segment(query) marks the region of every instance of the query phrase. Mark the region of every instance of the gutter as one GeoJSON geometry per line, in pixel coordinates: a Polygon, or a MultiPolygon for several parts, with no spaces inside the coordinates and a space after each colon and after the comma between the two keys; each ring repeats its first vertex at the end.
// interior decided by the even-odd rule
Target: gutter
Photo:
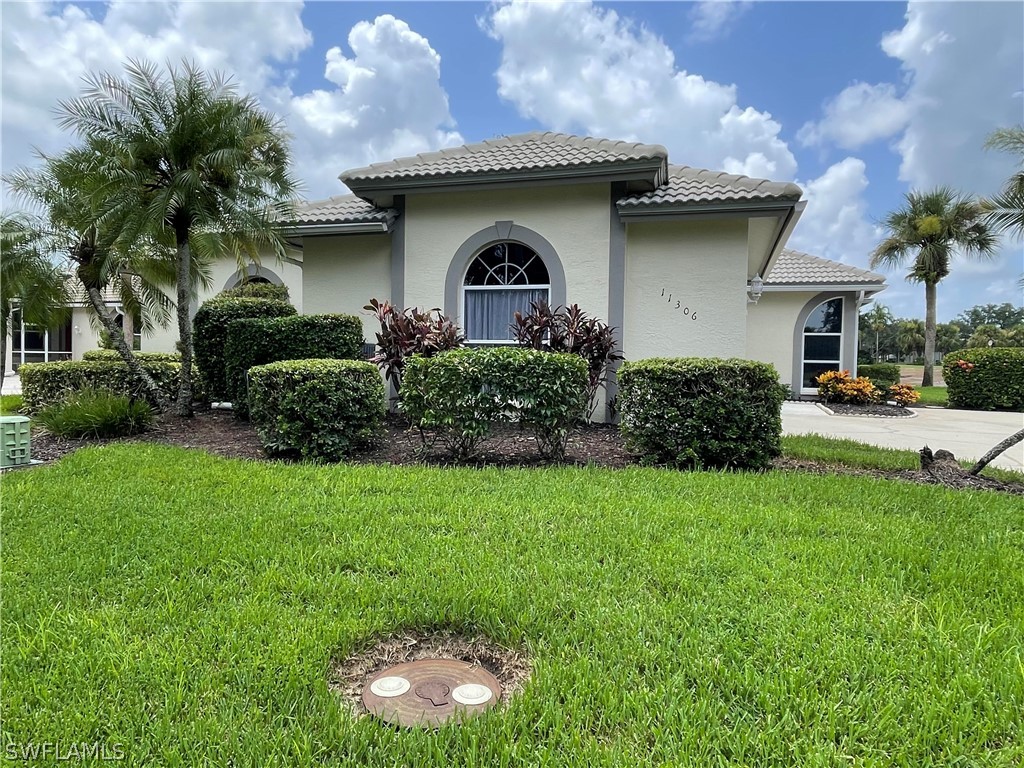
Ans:
{"type": "Polygon", "coordinates": [[[281,228],[284,235],[302,236],[333,235],[377,233],[386,233],[390,231],[389,222],[350,222],[348,223],[311,224],[301,224],[281,228]]]}
{"type": "Polygon", "coordinates": [[[763,287],[763,292],[805,292],[827,290],[850,292],[859,292],[860,297],[857,301],[862,301],[866,295],[880,292],[886,288],[887,284],[859,284],[855,283],[849,284],[817,283],[791,284],[772,284],[766,283],[763,287]]]}
{"type": "Polygon", "coordinates": [[[626,219],[717,218],[764,216],[779,216],[784,212],[793,210],[795,204],[791,201],[773,201],[761,203],[714,204],[661,205],[657,206],[616,206],[620,217],[626,219]]]}

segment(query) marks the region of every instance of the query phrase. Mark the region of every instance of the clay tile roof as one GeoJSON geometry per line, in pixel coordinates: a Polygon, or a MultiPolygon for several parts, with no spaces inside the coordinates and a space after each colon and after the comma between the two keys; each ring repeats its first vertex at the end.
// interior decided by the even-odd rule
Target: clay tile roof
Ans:
{"type": "Polygon", "coordinates": [[[304,202],[297,205],[295,223],[300,225],[323,224],[371,223],[389,223],[396,215],[395,210],[388,208],[380,208],[354,195],[334,196],[326,200],[304,202]]]}
{"type": "Polygon", "coordinates": [[[789,249],[783,249],[765,280],[766,285],[874,284],[883,285],[885,281],[884,276],[870,271],[789,249]]]}
{"type": "Polygon", "coordinates": [[[677,165],[670,165],[668,181],[650,192],[623,198],[616,203],[621,211],[662,206],[698,205],[715,203],[781,201],[798,201],[803,191],[794,183],[778,182],[677,165]]]}
{"type": "Polygon", "coordinates": [[[379,181],[422,178],[427,179],[533,171],[607,166],[645,160],[667,160],[667,150],[661,146],[548,132],[534,132],[487,140],[481,142],[373,164],[369,166],[345,171],[339,178],[348,185],[379,181]]]}

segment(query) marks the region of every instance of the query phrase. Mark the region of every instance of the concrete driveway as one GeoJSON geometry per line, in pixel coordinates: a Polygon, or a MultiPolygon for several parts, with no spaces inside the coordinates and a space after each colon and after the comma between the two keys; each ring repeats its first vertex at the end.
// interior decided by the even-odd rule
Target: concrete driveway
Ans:
{"type": "MultiPolygon", "coordinates": [[[[782,411],[784,435],[814,434],[851,440],[883,447],[918,450],[927,445],[934,450],[947,449],[959,459],[976,460],[1002,440],[1024,427],[1024,414],[959,410],[936,408],[917,408],[915,418],[878,418],[829,415],[813,403],[784,402],[782,411]]],[[[992,462],[992,466],[1024,471],[1024,443],[1019,443],[992,462]]]]}

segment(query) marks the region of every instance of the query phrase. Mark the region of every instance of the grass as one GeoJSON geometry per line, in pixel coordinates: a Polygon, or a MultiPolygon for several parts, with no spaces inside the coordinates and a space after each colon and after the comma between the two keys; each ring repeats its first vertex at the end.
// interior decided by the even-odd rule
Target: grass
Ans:
{"type": "Polygon", "coordinates": [[[925,405],[940,406],[944,407],[948,406],[947,389],[945,386],[935,386],[931,387],[916,387],[916,390],[921,394],[917,404],[921,406],[925,405]]]}
{"type": "MultiPolygon", "coordinates": [[[[803,435],[783,436],[783,452],[786,457],[848,467],[892,471],[920,469],[920,457],[916,451],[879,447],[851,440],[809,434],[803,435]]],[[[1024,483],[1024,473],[989,465],[983,470],[982,475],[1005,482],[1024,483]]],[[[962,460],[961,467],[970,468],[975,462],[962,460]]]]}
{"type": "Polygon", "coordinates": [[[55,465],[3,477],[1,696],[6,740],[121,743],[129,764],[166,765],[412,766],[795,765],[1019,766],[1024,758],[1020,713],[1024,704],[1024,513],[1017,498],[857,477],[561,468],[520,470],[284,465],[225,460],[168,446],[117,444],[78,451],[55,465]],[[528,650],[534,660],[534,678],[507,710],[434,732],[398,731],[345,714],[324,681],[331,657],[354,652],[380,634],[411,628],[455,628],[528,650]]]}
{"type": "Polygon", "coordinates": [[[0,413],[6,415],[19,414],[23,405],[23,397],[19,394],[13,394],[11,395],[4,395],[0,396],[0,413]]]}

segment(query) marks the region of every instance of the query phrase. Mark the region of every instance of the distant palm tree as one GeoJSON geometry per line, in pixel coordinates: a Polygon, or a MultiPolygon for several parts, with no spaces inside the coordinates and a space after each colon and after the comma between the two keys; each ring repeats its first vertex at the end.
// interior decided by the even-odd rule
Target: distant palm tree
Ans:
{"type": "Polygon", "coordinates": [[[40,166],[30,169],[18,169],[4,178],[14,195],[39,212],[35,217],[24,216],[19,219],[22,242],[40,252],[64,259],[83,287],[86,301],[129,369],[144,385],[160,408],[169,406],[162,390],[140,364],[116,319],[116,311],[106,303],[106,294],[113,292],[126,314],[141,315],[143,331],[169,321],[172,304],[159,286],[173,283],[172,249],[149,238],[138,238],[129,248],[118,245],[119,221],[101,216],[95,204],[97,190],[105,182],[97,170],[104,160],[97,152],[85,147],[76,147],[54,156],[40,155],[40,166]]]}
{"type": "Polygon", "coordinates": [[[983,218],[983,212],[978,203],[944,186],[931,191],[907,193],[905,206],[889,214],[883,222],[888,234],[872,253],[871,266],[892,268],[909,266],[908,280],[924,283],[926,300],[923,386],[933,386],[936,330],[936,285],[948,275],[955,252],[969,257],[990,258],[995,254],[997,239],[983,218]]]}
{"type": "Polygon", "coordinates": [[[999,129],[991,134],[985,144],[986,148],[999,150],[1016,156],[1018,168],[1007,180],[999,194],[981,201],[981,205],[986,214],[987,220],[994,228],[1008,231],[1017,238],[1024,238],[1024,124],[1012,127],[999,129]]]}
{"type": "Polygon", "coordinates": [[[880,333],[890,326],[894,321],[894,317],[891,312],[885,305],[876,304],[861,317],[866,324],[875,334],[875,345],[874,362],[879,362],[880,356],[879,343],[880,333]]]}
{"type": "Polygon", "coordinates": [[[118,246],[129,248],[141,237],[174,243],[176,307],[182,362],[176,408],[178,415],[192,416],[192,358],[191,304],[193,297],[193,261],[207,264],[222,256],[231,256],[241,264],[259,260],[262,247],[283,258],[286,246],[276,224],[290,214],[297,185],[289,170],[289,144],[281,123],[251,96],[239,96],[234,86],[220,75],[208,75],[189,62],[160,74],[152,64],[132,61],[126,67],[125,79],[105,73],[88,77],[82,96],[60,103],[60,125],[75,132],[106,158],[100,170],[105,179],[99,204],[102,215],[119,221],[118,246]]]}
{"type": "MultiPolygon", "coordinates": [[[[911,363],[918,353],[919,354],[925,342],[924,324],[919,320],[901,320],[898,325],[896,335],[896,342],[900,350],[911,363]]],[[[932,386],[929,384],[922,384],[922,386],[932,386]]]]}
{"type": "Polygon", "coordinates": [[[0,327],[0,387],[4,378],[8,333],[15,308],[19,309],[21,322],[48,329],[66,318],[68,311],[68,299],[65,288],[65,276],[38,246],[32,234],[32,218],[23,214],[5,214],[0,217],[0,327]]]}

